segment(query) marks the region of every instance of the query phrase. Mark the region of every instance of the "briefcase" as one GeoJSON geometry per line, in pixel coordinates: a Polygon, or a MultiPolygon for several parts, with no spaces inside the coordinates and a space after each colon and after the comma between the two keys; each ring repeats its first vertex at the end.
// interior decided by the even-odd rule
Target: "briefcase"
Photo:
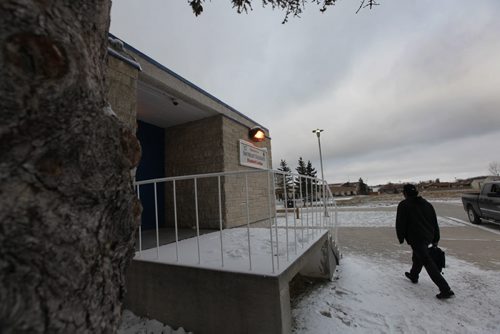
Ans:
{"type": "Polygon", "coordinates": [[[437,246],[432,246],[429,248],[429,252],[430,256],[436,265],[439,271],[442,272],[442,271],[445,266],[445,253],[442,249],[437,246]]]}

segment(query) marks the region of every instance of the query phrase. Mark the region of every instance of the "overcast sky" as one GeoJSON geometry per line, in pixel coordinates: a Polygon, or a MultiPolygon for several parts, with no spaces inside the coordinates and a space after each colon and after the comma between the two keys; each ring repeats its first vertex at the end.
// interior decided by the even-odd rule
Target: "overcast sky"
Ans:
{"type": "Polygon", "coordinates": [[[203,15],[195,17],[186,1],[160,0],[113,0],[110,32],[269,129],[272,140],[273,166],[277,168],[281,159],[285,159],[294,171],[300,156],[320,170],[318,143],[312,129],[325,129],[321,136],[325,178],[331,183],[357,180],[360,176],[370,185],[388,182],[425,180],[439,178],[443,181],[488,174],[488,163],[500,160],[500,12],[500,0],[379,0],[381,6],[355,14],[360,2],[356,0],[342,0],[322,14],[316,5],[307,6],[301,18],[293,18],[283,26],[283,12],[261,7],[261,1],[254,0],[254,10],[248,14],[237,15],[228,0],[207,1],[203,15]]]}

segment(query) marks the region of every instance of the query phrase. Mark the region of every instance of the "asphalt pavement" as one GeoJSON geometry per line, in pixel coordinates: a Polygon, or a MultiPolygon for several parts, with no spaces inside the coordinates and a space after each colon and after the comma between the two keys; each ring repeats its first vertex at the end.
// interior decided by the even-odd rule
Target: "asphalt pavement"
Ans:
{"type": "MultiPolygon", "coordinates": [[[[434,206],[438,216],[445,217],[453,220],[456,224],[452,226],[441,226],[441,240],[439,244],[447,254],[474,264],[483,269],[500,271],[500,225],[486,222],[479,225],[474,225],[468,222],[466,213],[461,205],[457,203],[431,202],[434,206]]],[[[341,252],[346,253],[351,252],[356,254],[373,256],[374,258],[381,257],[387,257],[395,259],[409,265],[411,261],[411,249],[407,244],[399,245],[394,227],[339,227],[339,240],[341,252]]],[[[397,210],[393,206],[390,210],[397,210]]],[[[389,208],[383,208],[384,212],[389,208]]],[[[403,267],[402,270],[410,268],[403,267]]],[[[352,208],[349,210],[357,210],[352,208]]]]}

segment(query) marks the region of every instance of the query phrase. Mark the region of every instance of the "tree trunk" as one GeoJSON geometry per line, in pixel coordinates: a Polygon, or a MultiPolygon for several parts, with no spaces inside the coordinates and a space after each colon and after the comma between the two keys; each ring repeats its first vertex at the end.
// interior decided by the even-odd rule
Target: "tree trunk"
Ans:
{"type": "Polygon", "coordinates": [[[111,0],[85,0],[77,1],[47,0],[2,0],[0,4],[0,225],[0,333],[107,333],[115,331],[120,317],[125,268],[133,255],[133,245],[140,209],[132,188],[130,170],[138,163],[140,152],[134,134],[118,121],[107,105],[105,78],[109,21],[111,0]]]}

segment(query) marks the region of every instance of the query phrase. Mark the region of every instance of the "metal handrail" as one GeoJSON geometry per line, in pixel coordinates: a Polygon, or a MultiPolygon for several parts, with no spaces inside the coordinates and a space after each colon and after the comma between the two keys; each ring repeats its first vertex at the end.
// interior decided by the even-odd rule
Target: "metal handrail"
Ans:
{"type": "MultiPolygon", "coordinates": [[[[194,180],[194,186],[193,190],[195,202],[196,234],[198,265],[202,263],[200,247],[200,229],[197,180],[211,178],[217,178],[218,206],[219,219],[221,268],[225,268],[222,215],[221,177],[234,176],[244,176],[247,233],[249,268],[252,272],[252,257],[250,229],[250,210],[248,176],[254,174],[263,173],[267,174],[267,185],[269,214],[268,218],[270,238],[272,272],[275,273],[275,267],[280,271],[280,243],[278,229],[277,209],[275,203],[273,209],[273,195],[276,201],[276,176],[283,177],[282,181],[285,209],[285,225],[286,261],[290,262],[289,237],[289,229],[293,229],[295,254],[297,255],[297,229],[301,230],[301,243],[304,248],[304,233],[312,233],[313,239],[320,231],[327,229],[330,235],[334,235],[336,244],[338,242],[337,233],[337,210],[336,203],[326,181],[314,177],[268,169],[260,170],[231,171],[158,178],[133,182],[140,200],[140,187],[151,183],[154,188],[155,212],[156,246],[157,259],[160,257],[158,207],[157,184],[171,182],[173,193],[176,261],[180,263],[176,188],[176,181],[183,180],[194,180]],[[296,199],[301,197],[304,201],[300,217],[300,226],[297,225],[297,218],[293,212],[293,227],[289,226],[287,203],[289,183],[287,185],[287,177],[291,178],[293,183],[291,190],[295,208],[297,204],[296,199]],[[319,208],[318,201],[325,210],[323,215],[319,208]],[[331,210],[335,211],[332,219],[331,210]],[[295,180],[298,179],[298,187],[295,180]],[[300,191],[297,196],[296,190],[300,191]]],[[[142,229],[140,225],[139,230],[139,258],[142,253],[142,229]]]]}
{"type": "Polygon", "coordinates": [[[167,177],[150,179],[146,180],[134,181],[134,186],[138,185],[142,185],[162,182],[166,182],[176,180],[185,180],[197,178],[197,179],[214,177],[219,176],[228,176],[242,174],[256,174],[266,172],[271,172],[275,174],[285,174],[289,176],[300,176],[300,177],[319,181],[323,181],[319,179],[314,177],[299,174],[291,173],[285,173],[281,171],[270,169],[261,169],[259,170],[255,170],[233,171],[219,172],[200,174],[195,174],[179,176],[167,177]]]}

